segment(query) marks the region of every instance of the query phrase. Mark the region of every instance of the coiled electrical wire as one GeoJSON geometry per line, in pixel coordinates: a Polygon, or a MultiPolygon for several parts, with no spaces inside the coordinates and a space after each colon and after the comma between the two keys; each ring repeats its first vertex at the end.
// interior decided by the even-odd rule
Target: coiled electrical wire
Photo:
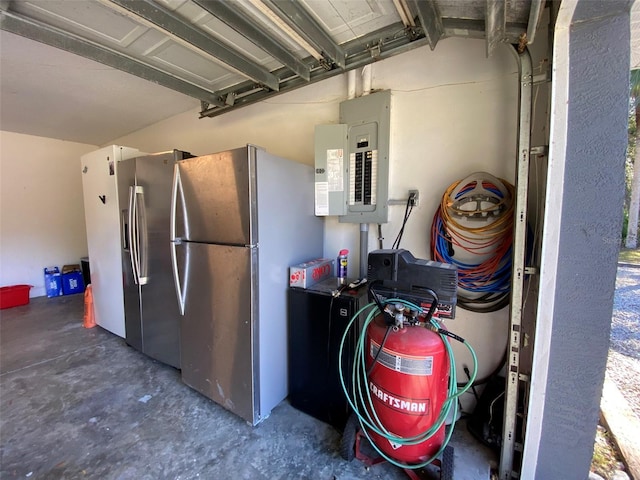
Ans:
{"type": "Polygon", "coordinates": [[[467,310],[484,313],[500,310],[509,303],[512,260],[513,222],[514,208],[513,204],[514,188],[509,182],[485,173],[476,173],[460,181],[452,183],[444,193],[440,204],[434,216],[431,231],[431,254],[433,260],[453,264],[458,267],[458,306],[467,310]],[[471,227],[459,220],[464,215],[481,217],[481,224],[477,227],[471,227]],[[456,250],[467,252],[467,257],[478,258],[477,262],[461,260],[455,257],[456,250]],[[464,210],[460,205],[467,201],[476,201],[477,206],[476,210],[464,210]],[[489,203],[490,207],[482,207],[482,203],[489,203]]]}

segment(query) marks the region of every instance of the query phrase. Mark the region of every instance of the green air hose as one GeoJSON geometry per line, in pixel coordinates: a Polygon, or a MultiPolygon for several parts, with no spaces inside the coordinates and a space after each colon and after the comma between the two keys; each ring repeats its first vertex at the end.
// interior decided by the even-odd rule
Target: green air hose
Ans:
{"type": "MultiPolygon", "coordinates": [[[[370,391],[366,363],[366,333],[369,325],[381,311],[376,303],[370,303],[357,311],[348,324],[342,337],[339,352],[339,363],[338,367],[342,387],[349,404],[357,417],[363,432],[378,453],[389,462],[401,468],[410,469],[422,468],[431,463],[444,451],[453,433],[455,420],[458,412],[458,405],[457,398],[468,390],[476,379],[478,363],[476,353],[467,341],[454,335],[447,334],[435,319],[431,318],[429,322],[431,326],[440,336],[445,346],[449,359],[450,373],[448,385],[448,395],[435,422],[428,430],[412,437],[400,437],[388,431],[379,419],[374,407],[370,391]],[[368,429],[398,445],[415,445],[426,441],[438,431],[451,413],[454,420],[446,431],[444,442],[438,451],[426,461],[419,464],[405,464],[394,459],[382,452],[369,436],[368,429]],[[351,384],[353,396],[349,394],[344,377],[342,365],[344,347],[347,335],[361,314],[367,313],[355,349],[351,384]],[[448,339],[448,335],[462,342],[467,348],[471,354],[473,362],[473,372],[469,380],[462,388],[458,390],[454,355],[448,339]],[[368,408],[357,407],[359,404],[368,408]]],[[[384,302],[383,306],[387,304],[401,304],[413,310],[422,311],[421,307],[401,299],[389,299],[384,302]]],[[[382,351],[384,345],[381,345],[378,351],[382,351]]]]}

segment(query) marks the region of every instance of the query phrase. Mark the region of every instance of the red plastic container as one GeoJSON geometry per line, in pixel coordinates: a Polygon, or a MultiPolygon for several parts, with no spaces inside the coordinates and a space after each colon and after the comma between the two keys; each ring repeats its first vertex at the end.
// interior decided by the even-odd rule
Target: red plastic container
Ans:
{"type": "Polygon", "coordinates": [[[0,309],[4,309],[27,304],[29,303],[29,293],[32,286],[30,285],[12,285],[14,286],[0,287],[0,309]]]}

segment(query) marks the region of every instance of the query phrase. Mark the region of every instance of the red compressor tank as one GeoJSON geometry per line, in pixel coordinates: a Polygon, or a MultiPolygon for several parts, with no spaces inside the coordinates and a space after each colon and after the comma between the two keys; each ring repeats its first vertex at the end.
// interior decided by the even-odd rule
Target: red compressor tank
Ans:
{"type": "MultiPolygon", "coordinates": [[[[449,364],[448,355],[443,342],[438,334],[422,326],[405,325],[403,328],[391,330],[371,372],[368,379],[373,406],[382,424],[390,433],[403,438],[413,437],[423,433],[435,424],[448,394],[449,364]]],[[[409,464],[417,464],[429,460],[443,445],[445,433],[444,422],[436,433],[425,441],[415,445],[398,445],[368,429],[367,432],[378,448],[395,460],[409,464]]],[[[387,329],[383,316],[379,315],[367,327],[367,370],[369,370],[382,342],[387,329]]]]}

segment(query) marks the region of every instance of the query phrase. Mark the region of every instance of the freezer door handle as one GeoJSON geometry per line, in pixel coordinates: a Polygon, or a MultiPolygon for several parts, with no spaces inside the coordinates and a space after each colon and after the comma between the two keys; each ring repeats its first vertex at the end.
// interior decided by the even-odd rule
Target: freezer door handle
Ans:
{"type": "Polygon", "coordinates": [[[146,210],[144,196],[144,188],[141,186],[136,186],[135,191],[136,215],[136,227],[138,238],[137,254],[138,270],[138,278],[140,285],[144,285],[148,283],[148,236],[146,210]]]}
{"type": "Polygon", "coordinates": [[[135,284],[139,285],[139,279],[138,281],[139,273],[137,267],[137,241],[135,241],[137,236],[137,231],[135,219],[135,186],[129,186],[129,207],[128,212],[129,216],[128,223],[129,226],[128,231],[128,235],[129,251],[133,275],[135,284]]]}
{"type": "Polygon", "coordinates": [[[170,239],[173,243],[176,239],[176,219],[177,201],[178,185],[180,180],[179,175],[179,171],[178,166],[176,163],[174,166],[174,171],[172,183],[171,208],[170,219],[170,239]]]}
{"type": "Polygon", "coordinates": [[[129,195],[129,235],[130,253],[135,284],[145,285],[149,279],[146,275],[147,269],[147,245],[146,222],[144,206],[144,201],[142,208],[138,209],[139,205],[138,199],[144,192],[143,188],[139,186],[130,186],[129,195]],[[144,255],[141,263],[141,252],[144,255]],[[141,222],[143,227],[141,232],[141,222]],[[142,216],[142,222],[139,220],[142,216]]]}
{"type": "Polygon", "coordinates": [[[180,314],[184,316],[185,306],[185,300],[179,274],[177,258],[177,246],[181,243],[181,239],[176,237],[176,216],[178,199],[177,199],[180,181],[180,178],[178,164],[175,164],[172,188],[170,226],[170,233],[171,253],[174,282],[180,314]]]}
{"type": "Polygon", "coordinates": [[[130,252],[129,244],[129,208],[121,210],[121,237],[122,249],[127,252],[130,252]]]}

